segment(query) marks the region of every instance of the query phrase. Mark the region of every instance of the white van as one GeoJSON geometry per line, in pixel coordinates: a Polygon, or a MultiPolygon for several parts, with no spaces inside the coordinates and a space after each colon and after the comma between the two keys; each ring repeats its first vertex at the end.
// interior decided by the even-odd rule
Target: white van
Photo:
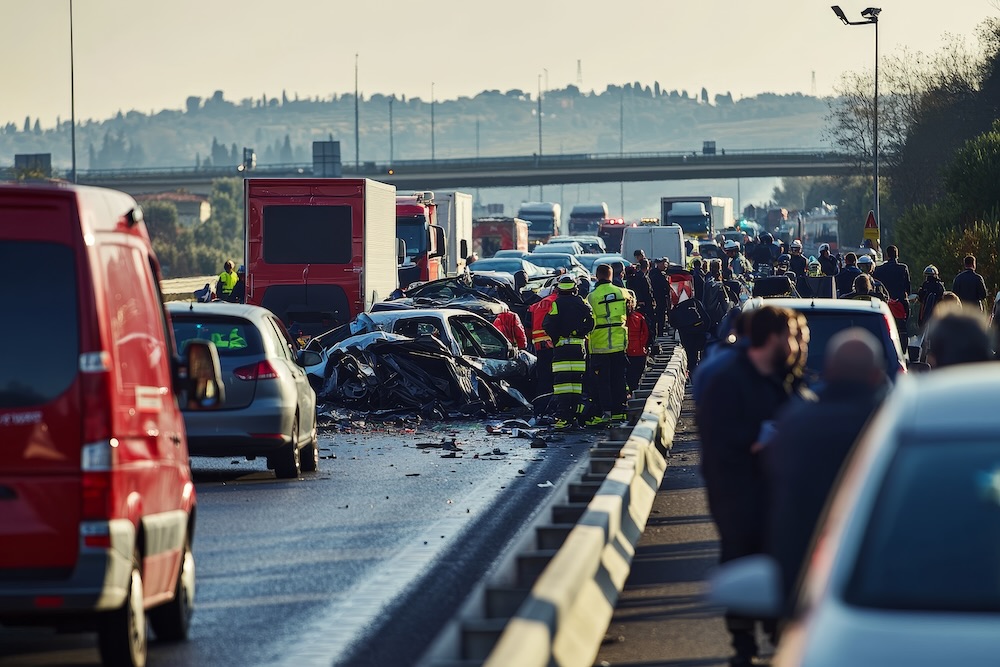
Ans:
{"type": "Polygon", "coordinates": [[[621,254],[627,259],[631,261],[636,250],[640,249],[644,251],[647,258],[651,260],[661,257],[668,257],[670,264],[686,266],[686,253],[682,228],[676,225],[667,226],[648,226],[626,227],[623,231],[621,254]]]}

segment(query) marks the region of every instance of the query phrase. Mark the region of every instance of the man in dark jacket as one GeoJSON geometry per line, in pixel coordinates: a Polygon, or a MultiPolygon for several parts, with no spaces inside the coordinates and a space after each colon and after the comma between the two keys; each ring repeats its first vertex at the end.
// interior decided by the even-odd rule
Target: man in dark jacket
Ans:
{"type": "MultiPolygon", "coordinates": [[[[754,311],[747,324],[747,344],[722,361],[706,380],[701,400],[696,403],[696,418],[701,440],[701,469],[705,482],[710,510],[720,536],[720,562],[763,552],[767,509],[766,484],[760,457],[762,427],[774,417],[790,395],[785,380],[789,369],[800,356],[797,315],[791,310],[766,305],[754,311]]],[[[736,654],[729,665],[750,666],[757,651],[753,619],[728,614],[726,620],[736,654]]]]}
{"type": "Polygon", "coordinates": [[[850,252],[844,256],[844,266],[839,272],[836,277],[836,284],[839,297],[852,291],[855,278],[862,273],[857,264],[857,254],[850,252]]]}
{"type": "Polygon", "coordinates": [[[636,308],[646,319],[650,333],[650,337],[647,343],[651,344],[655,336],[655,322],[654,311],[656,305],[648,275],[649,269],[648,259],[642,257],[638,262],[633,273],[626,276],[626,288],[631,290],[636,296],[636,308]]]}
{"type": "Polygon", "coordinates": [[[904,345],[908,339],[907,323],[910,315],[910,304],[908,298],[911,291],[910,275],[907,265],[898,261],[898,247],[891,245],[885,249],[886,261],[874,269],[873,274],[875,278],[882,282],[886,289],[890,298],[900,302],[904,308],[905,318],[896,318],[897,328],[904,345]]]}
{"type": "Polygon", "coordinates": [[[664,272],[668,263],[667,257],[659,257],[650,270],[648,276],[651,287],[652,296],[654,301],[653,317],[655,325],[655,331],[650,332],[652,336],[659,337],[664,335],[666,326],[666,317],[670,302],[670,286],[669,281],[664,272]]]}
{"type": "Polygon", "coordinates": [[[784,595],[789,607],[794,598],[794,589],[816,525],[835,480],[857,436],[889,389],[880,341],[863,328],[851,328],[834,335],[827,346],[824,382],[815,397],[793,399],[780,413],[775,426],[775,435],[764,449],[764,459],[770,497],[768,517],[767,550],[780,564],[784,595]]]}
{"type": "Polygon", "coordinates": [[[956,293],[961,300],[964,306],[970,306],[983,313],[983,301],[988,295],[983,276],[976,272],[976,258],[970,254],[964,258],[965,269],[957,275],[953,282],[952,291],[956,293]]]}

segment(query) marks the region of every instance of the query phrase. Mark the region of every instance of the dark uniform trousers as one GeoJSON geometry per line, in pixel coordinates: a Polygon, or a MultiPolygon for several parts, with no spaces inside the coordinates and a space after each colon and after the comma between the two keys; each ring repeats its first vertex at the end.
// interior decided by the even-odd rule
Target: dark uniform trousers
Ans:
{"type": "Polygon", "coordinates": [[[582,337],[562,337],[554,348],[552,357],[553,391],[556,404],[556,417],[570,421],[576,419],[582,406],[581,400],[582,396],[583,380],[587,364],[586,339],[582,337]]]}

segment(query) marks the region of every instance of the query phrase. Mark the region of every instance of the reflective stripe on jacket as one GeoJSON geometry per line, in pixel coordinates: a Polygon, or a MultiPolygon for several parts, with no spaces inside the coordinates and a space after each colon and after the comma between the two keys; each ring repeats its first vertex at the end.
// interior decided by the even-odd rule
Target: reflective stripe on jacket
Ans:
{"type": "Polygon", "coordinates": [[[626,305],[629,296],[625,290],[614,285],[610,282],[601,282],[588,296],[588,301],[594,314],[595,326],[590,336],[590,353],[597,354],[619,352],[625,351],[627,345],[628,335],[626,327],[627,312],[626,305]]]}

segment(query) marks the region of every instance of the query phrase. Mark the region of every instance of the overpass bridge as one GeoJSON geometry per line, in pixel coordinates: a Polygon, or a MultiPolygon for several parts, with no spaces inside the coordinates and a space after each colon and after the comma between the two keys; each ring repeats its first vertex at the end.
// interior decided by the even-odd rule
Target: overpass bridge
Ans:
{"type": "MultiPolygon", "coordinates": [[[[342,165],[343,177],[365,177],[392,184],[403,190],[459,188],[483,188],[584,183],[845,175],[858,171],[858,158],[818,147],[814,149],[768,149],[729,151],[712,154],[676,151],[672,152],[534,155],[526,156],[401,160],[342,165]]],[[[79,170],[78,183],[115,188],[134,195],[184,189],[197,194],[210,194],[213,179],[245,176],[262,177],[310,177],[317,173],[312,164],[259,165],[250,172],[233,168],[161,168],[105,170],[79,170]]]]}

